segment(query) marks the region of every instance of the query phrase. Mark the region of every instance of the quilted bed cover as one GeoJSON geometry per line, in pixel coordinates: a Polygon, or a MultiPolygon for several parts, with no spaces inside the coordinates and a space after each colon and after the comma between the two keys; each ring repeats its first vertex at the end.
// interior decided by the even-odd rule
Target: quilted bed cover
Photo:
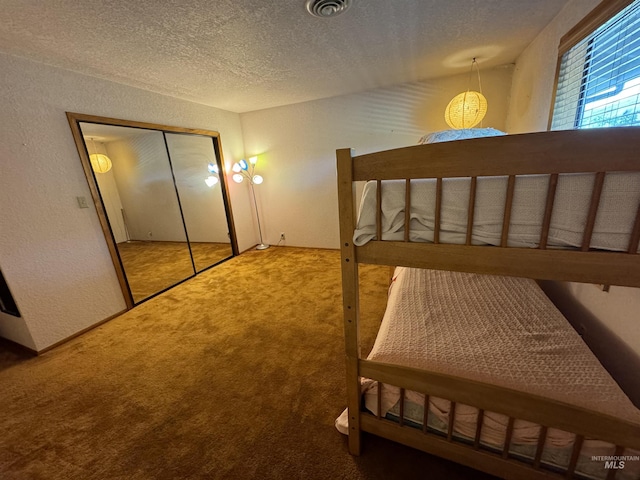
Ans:
{"type": "MultiPolygon", "coordinates": [[[[640,413],[570,325],[532,279],[397,267],[395,271],[389,294],[388,304],[376,341],[368,359],[380,362],[403,365],[501,386],[579,406],[633,422],[640,428],[640,413]]],[[[504,441],[508,419],[505,415],[485,411],[481,440],[483,444],[501,447],[504,441]]],[[[471,438],[475,435],[477,408],[459,404],[456,409],[454,428],[456,432],[471,438]]],[[[516,419],[512,440],[514,444],[531,445],[537,442],[540,425],[516,419]]],[[[564,448],[573,444],[575,435],[556,429],[548,429],[546,446],[564,448]]],[[[377,409],[377,382],[363,378],[364,405],[374,414],[377,409]]],[[[381,411],[383,417],[400,400],[399,388],[384,384],[381,411]]],[[[430,413],[447,423],[450,401],[430,397],[430,413]]],[[[582,454],[593,455],[611,453],[613,447],[603,442],[586,440],[582,454]]],[[[418,405],[424,405],[424,395],[407,390],[406,401],[418,405]]],[[[336,427],[345,433],[347,418],[344,413],[336,422],[336,427]]]]}

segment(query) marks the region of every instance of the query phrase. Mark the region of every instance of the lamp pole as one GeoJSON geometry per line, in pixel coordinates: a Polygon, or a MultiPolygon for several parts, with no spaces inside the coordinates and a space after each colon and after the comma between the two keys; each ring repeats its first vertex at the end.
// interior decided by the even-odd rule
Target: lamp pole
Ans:
{"type": "Polygon", "coordinates": [[[260,243],[256,248],[258,250],[265,250],[271,246],[267,244],[264,244],[262,235],[261,231],[261,227],[259,217],[259,213],[257,205],[255,192],[254,187],[254,183],[251,178],[250,183],[251,192],[253,197],[254,205],[256,211],[256,215],[258,226],[259,231],[260,243]]]}
{"type": "Polygon", "coordinates": [[[260,240],[260,244],[255,248],[258,250],[264,250],[270,247],[270,245],[264,243],[262,235],[258,209],[254,185],[263,183],[263,178],[259,175],[254,175],[255,167],[258,160],[258,156],[255,156],[250,158],[248,163],[243,159],[238,162],[234,163],[232,170],[235,172],[232,178],[236,183],[241,183],[246,178],[249,182],[255,210],[258,226],[260,240]]]}

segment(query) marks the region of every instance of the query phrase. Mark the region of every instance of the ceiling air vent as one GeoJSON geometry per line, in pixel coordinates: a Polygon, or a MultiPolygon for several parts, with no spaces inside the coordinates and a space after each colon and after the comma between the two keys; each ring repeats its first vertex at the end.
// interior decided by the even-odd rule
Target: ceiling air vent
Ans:
{"type": "Polygon", "coordinates": [[[328,18],[336,16],[346,11],[350,6],[352,2],[351,0],[306,0],[305,5],[308,12],[315,17],[324,18],[328,18]]]}

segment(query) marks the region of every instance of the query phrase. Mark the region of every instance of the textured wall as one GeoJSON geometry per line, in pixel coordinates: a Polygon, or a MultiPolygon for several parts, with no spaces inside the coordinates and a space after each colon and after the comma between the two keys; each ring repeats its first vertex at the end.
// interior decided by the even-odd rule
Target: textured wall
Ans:
{"type": "MultiPolygon", "coordinates": [[[[0,316],[0,335],[35,349],[42,349],[124,309],[125,305],[94,207],[79,209],[75,196],[91,197],[64,111],[73,111],[111,117],[219,131],[226,161],[230,162],[243,156],[241,125],[237,114],[168,97],[50,67],[8,55],[0,54],[0,133],[0,264],[23,317],[19,320],[4,314],[0,316]]],[[[250,220],[249,200],[244,191],[231,185],[231,195],[241,250],[256,244],[256,234],[250,220]]]]}
{"type": "Polygon", "coordinates": [[[558,46],[561,38],[601,1],[599,0],[572,0],[558,15],[534,40],[518,58],[513,76],[511,98],[506,127],[509,133],[521,133],[547,130],[556,71],[557,63],[558,46]]]}
{"type": "MultiPolygon", "coordinates": [[[[241,114],[246,155],[262,154],[258,167],[266,182],[256,188],[265,240],[273,244],[278,243],[280,231],[286,233],[286,244],[296,246],[338,248],[339,244],[335,151],[339,148],[352,148],[359,154],[416,144],[420,137],[429,132],[448,129],[444,119],[444,109],[452,97],[469,87],[469,76],[465,74],[432,81],[400,85],[393,87],[241,114]]],[[[490,105],[483,126],[504,129],[513,67],[508,65],[482,72],[482,87],[490,105]]],[[[478,88],[474,77],[473,88],[478,88]]]]}
{"type": "MultiPolygon", "coordinates": [[[[561,12],[530,45],[522,54],[517,61],[514,73],[507,125],[508,133],[516,133],[546,130],[551,106],[557,59],[557,49],[561,37],[576,24],[598,4],[600,0],[573,0],[561,12]]],[[[578,301],[636,352],[640,355],[640,323],[637,318],[640,307],[640,289],[620,287],[612,287],[610,293],[602,292],[596,285],[569,283],[556,285],[556,289],[578,301]]]]}

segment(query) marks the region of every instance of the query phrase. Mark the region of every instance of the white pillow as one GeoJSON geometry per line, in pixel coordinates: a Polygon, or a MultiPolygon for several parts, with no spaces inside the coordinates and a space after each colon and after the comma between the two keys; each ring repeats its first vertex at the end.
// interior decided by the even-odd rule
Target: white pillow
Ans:
{"type": "Polygon", "coordinates": [[[419,140],[418,144],[426,144],[467,139],[473,138],[488,137],[506,135],[506,133],[492,128],[471,128],[469,129],[454,129],[435,132],[425,135],[419,140]]]}

